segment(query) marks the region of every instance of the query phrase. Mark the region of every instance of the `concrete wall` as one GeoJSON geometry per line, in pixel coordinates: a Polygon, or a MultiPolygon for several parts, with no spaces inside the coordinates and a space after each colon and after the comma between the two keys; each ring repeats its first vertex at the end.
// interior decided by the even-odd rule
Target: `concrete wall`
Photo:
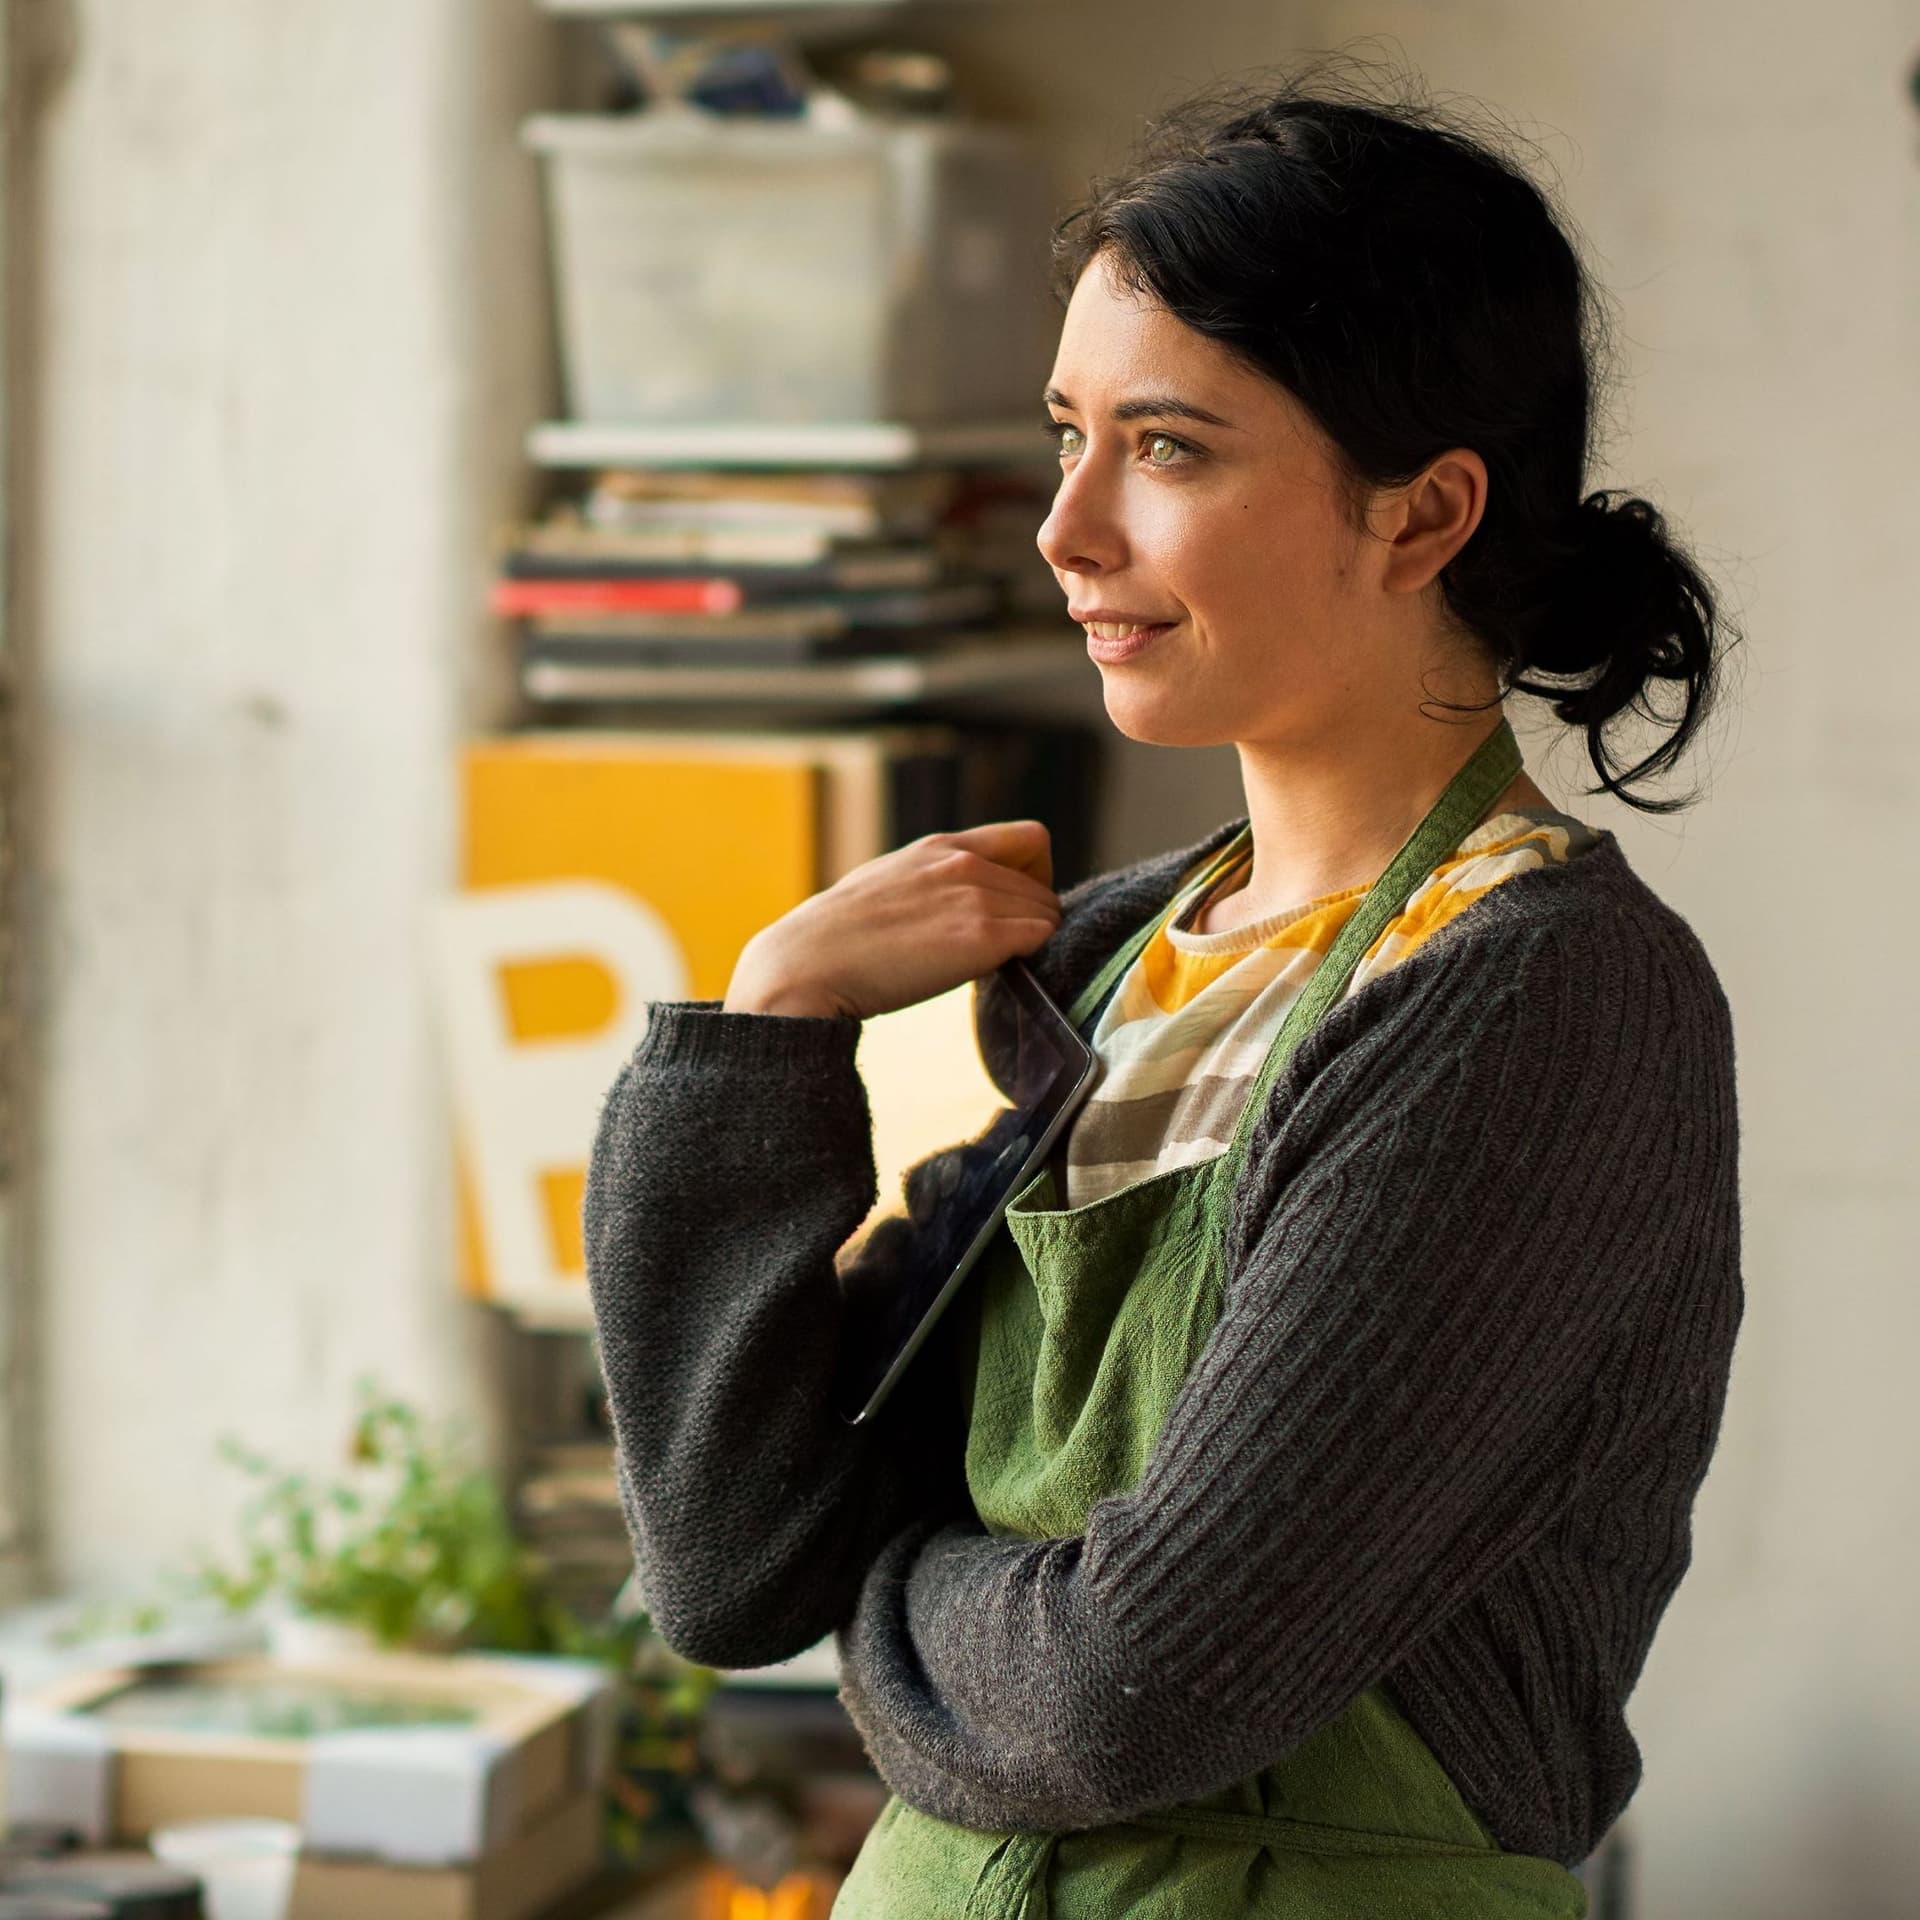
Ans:
{"type": "Polygon", "coordinates": [[[37,1206],[46,1542],[57,1580],[136,1578],[215,1533],[234,1488],[212,1452],[226,1430],[303,1460],[333,1453],[362,1372],[442,1407],[483,1401],[485,1316],[450,1297],[448,1148],[426,977],[427,907],[451,868],[451,745],[490,696],[479,606],[488,531],[515,511],[521,429],[546,403],[537,209],[512,129],[548,91],[548,28],[523,0],[279,0],[269,8],[216,0],[88,0],[58,20],[31,109],[25,215],[35,228],[20,552],[34,718],[31,929],[40,961],[37,1206]]]}

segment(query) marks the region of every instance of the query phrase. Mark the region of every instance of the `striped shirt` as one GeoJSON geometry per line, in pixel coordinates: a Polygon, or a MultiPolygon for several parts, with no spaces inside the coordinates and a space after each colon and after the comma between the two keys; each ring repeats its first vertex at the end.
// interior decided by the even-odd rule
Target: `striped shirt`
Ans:
{"type": "MultiPolygon", "coordinates": [[[[1226,1151],[1268,1050],[1295,998],[1370,889],[1365,884],[1331,893],[1230,931],[1203,934],[1190,929],[1205,900],[1219,898],[1243,883],[1251,858],[1250,842],[1210,889],[1202,872],[1188,876],[1158,928],[1108,1002],[1092,1038],[1101,1078],[1071,1127],[1066,1154],[1066,1204],[1082,1206],[1168,1169],[1197,1163],[1226,1151]]],[[[1578,856],[1598,843],[1594,831],[1567,814],[1548,808],[1509,809],[1482,823],[1415,888],[1406,905],[1367,949],[1346,990],[1350,996],[1410,954],[1494,886],[1517,873],[1578,856]]]]}

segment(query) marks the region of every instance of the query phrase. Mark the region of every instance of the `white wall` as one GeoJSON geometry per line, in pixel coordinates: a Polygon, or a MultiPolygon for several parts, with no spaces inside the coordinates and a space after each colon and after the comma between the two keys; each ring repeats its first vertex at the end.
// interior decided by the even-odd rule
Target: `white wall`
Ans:
{"type": "Polygon", "coordinates": [[[58,1580],[136,1578],[214,1535],[236,1483],[213,1459],[223,1431],[305,1460],[333,1455],[361,1372],[441,1406],[477,1403],[485,1316],[451,1297],[447,1147],[425,972],[427,906],[452,868],[451,747],[487,682],[479,607],[487,532],[513,511],[519,430],[542,407],[542,312],[531,174],[512,143],[519,112],[546,96],[546,28],[525,1],[237,0],[89,0],[75,11],[65,82],[39,103],[28,214],[38,232],[21,568],[35,686],[33,935],[41,958],[38,1215],[47,1540],[58,1580]]]}

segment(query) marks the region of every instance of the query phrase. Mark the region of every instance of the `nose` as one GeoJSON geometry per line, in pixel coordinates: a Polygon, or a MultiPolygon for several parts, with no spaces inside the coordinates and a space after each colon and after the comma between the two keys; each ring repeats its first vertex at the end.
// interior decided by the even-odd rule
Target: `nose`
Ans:
{"type": "Polygon", "coordinates": [[[1125,543],[1112,481],[1103,476],[1100,463],[1084,451],[1069,472],[1064,473],[1048,514],[1035,535],[1037,548],[1056,574],[1095,574],[1116,569],[1124,563],[1125,543]]]}

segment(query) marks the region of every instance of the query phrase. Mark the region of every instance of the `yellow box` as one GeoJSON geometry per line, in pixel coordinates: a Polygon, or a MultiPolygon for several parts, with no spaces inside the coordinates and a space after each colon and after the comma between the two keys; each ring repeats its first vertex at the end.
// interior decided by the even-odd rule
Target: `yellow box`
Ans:
{"type": "Polygon", "coordinates": [[[459,1128],[461,1286],[538,1324],[581,1325],[587,1318],[580,1209],[589,1150],[603,1095],[642,1033],[652,1000],[721,998],[749,938],[852,867],[883,852],[900,831],[913,767],[951,765],[955,736],[942,729],[803,733],[533,733],[472,742],[462,753],[461,895],[447,908],[443,983],[459,1128]]]}

